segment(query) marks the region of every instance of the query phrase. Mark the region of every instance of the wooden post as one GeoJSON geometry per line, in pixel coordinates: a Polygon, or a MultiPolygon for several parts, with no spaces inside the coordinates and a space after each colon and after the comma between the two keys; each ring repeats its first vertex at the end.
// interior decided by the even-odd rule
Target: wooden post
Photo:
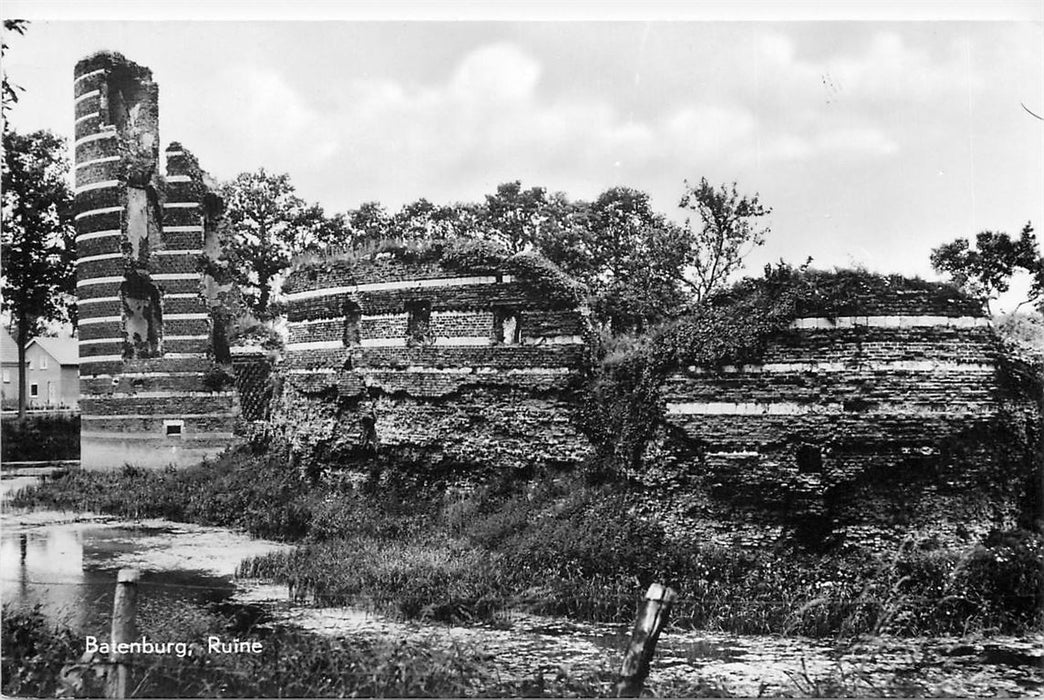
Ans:
{"type": "Polygon", "coordinates": [[[111,631],[111,641],[114,648],[110,656],[111,665],[107,680],[107,698],[126,698],[130,672],[130,668],[125,662],[128,655],[117,652],[116,644],[133,642],[137,635],[135,618],[137,597],[137,585],[140,575],[137,569],[121,569],[118,573],[114,602],[111,631]]]}
{"type": "Polygon", "coordinates": [[[666,622],[672,604],[678,595],[673,589],[654,583],[649,588],[639,610],[628,648],[622,666],[619,680],[616,685],[617,697],[638,697],[649,672],[651,662],[659,635],[666,622]]]}

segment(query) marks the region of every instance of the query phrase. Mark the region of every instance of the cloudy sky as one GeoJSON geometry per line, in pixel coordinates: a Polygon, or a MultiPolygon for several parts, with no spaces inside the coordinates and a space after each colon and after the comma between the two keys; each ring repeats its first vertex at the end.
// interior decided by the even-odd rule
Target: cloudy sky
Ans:
{"type": "Polygon", "coordinates": [[[1044,25],[1039,21],[571,21],[367,21],[33,21],[24,37],[12,37],[4,69],[25,91],[9,119],[17,130],[47,129],[72,134],[72,69],[78,59],[98,49],[115,50],[152,69],[160,88],[161,139],[182,141],[218,179],[257,168],[289,172],[301,195],[338,212],[375,199],[392,209],[422,196],[436,202],[479,200],[499,183],[515,179],[589,199],[612,185],[627,185],[648,191],[657,209],[681,219],[677,203],[686,180],[735,181],[773,207],[769,241],[750,261],[752,268],[781,257],[798,263],[811,254],[819,267],[862,265],[874,270],[933,276],[927,260],[932,246],[988,228],[1016,233],[1027,220],[1044,226],[1044,123],[1025,110],[1044,116],[1044,25]]]}

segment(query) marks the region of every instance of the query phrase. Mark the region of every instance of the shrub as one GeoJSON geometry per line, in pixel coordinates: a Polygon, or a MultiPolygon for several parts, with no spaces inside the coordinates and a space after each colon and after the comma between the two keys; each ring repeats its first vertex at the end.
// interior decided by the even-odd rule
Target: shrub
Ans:
{"type": "Polygon", "coordinates": [[[70,630],[49,623],[44,616],[39,605],[29,609],[14,609],[5,603],[2,612],[2,639],[3,657],[2,661],[3,693],[9,696],[55,696],[59,688],[59,675],[63,665],[72,661],[78,656],[82,640],[70,630]]]}
{"type": "Polygon", "coordinates": [[[80,458],[80,416],[76,414],[29,414],[22,422],[16,416],[4,417],[0,424],[2,431],[0,438],[0,447],[3,462],[31,461],[72,460],[80,458]]]}

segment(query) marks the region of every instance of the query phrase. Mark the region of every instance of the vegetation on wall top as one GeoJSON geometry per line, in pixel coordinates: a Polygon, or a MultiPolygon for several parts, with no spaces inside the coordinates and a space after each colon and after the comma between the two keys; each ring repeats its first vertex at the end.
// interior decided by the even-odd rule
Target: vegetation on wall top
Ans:
{"type": "Polygon", "coordinates": [[[616,339],[603,350],[603,358],[587,390],[580,416],[581,426],[596,447],[595,471],[620,474],[640,469],[643,449],[664,419],[664,403],[659,389],[671,372],[691,365],[714,371],[725,365],[741,365],[758,361],[772,336],[785,331],[792,321],[803,316],[834,316],[868,314],[895,307],[927,314],[949,309],[965,313],[982,313],[978,302],[951,285],[857,270],[822,271],[782,264],[766,267],[764,277],[745,279],[682,315],[637,338],[616,339]]]}
{"type": "Polygon", "coordinates": [[[448,239],[404,241],[400,239],[374,242],[364,247],[328,253],[299,256],[292,271],[283,287],[283,293],[289,293],[303,289],[307,284],[304,280],[313,281],[328,276],[336,276],[339,284],[356,284],[364,282],[368,277],[368,271],[383,261],[389,261],[406,266],[438,265],[448,271],[471,274],[509,274],[521,277],[553,303],[579,305],[585,301],[588,289],[537,252],[523,252],[513,253],[500,243],[472,238],[446,238],[448,239]]]}

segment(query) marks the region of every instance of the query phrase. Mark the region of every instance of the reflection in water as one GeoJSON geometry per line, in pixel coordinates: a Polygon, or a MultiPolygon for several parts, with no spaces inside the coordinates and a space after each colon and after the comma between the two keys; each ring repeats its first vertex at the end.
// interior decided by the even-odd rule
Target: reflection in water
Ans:
{"type": "Polygon", "coordinates": [[[76,585],[85,582],[83,567],[82,544],[83,533],[70,529],[59,529],[13,533],[5,532],[0,540],[0,568],[3,572],[2,583],[2,598],[5,603],[30,606],[40,604],[49,616],[78,629],[82,628],[85,618],[84,594],[89,592],[76,585]]]}
{"type": "MultiPolygon", "coordinates": [[[[176,556],[164,556],[178,547],[194,546],[179,540],[191,539],[201,547],[199,532],[173,532],[166,528],[116,526],[112,524],[76,523],[58,523],[18,530],[6,526],[0,541],[0,569],[2,573],[2,600],[16,607],[39,605],[48,618],[86,634],[104,634],[108,628],[117,570],[125,566],[135,566],[143,570],[140,584],[141,595],[151,603],[175,602],[202,605],[227,599],[235,589],[229,574],[220,575],[204,570],[164,566],[180,559],[176,556]]],[[[237,561],[242,556],[235,550],[234,538],[225,537],[225,542],[233,546],[223,553],[237,561]]]]}
{"type": "MultiPolygon", "coordinates": [[[[0,550],[3,602],[18,605],[40,605],[48,616],[86,634],[107,635],[117,569],[132,565],[142,571],[140,594],[146,607],[164,608],[164,602],[199,605],[225,601],[231,611],[268,609],[276,620],[322,634],[361,639],[376,637],[474,646],[487,654],[503,677],[527,678],[538,672],[553,673],[564,667],[579,674],[617,668],[630,631],[629,621],[613,624],[585,623],[511,612],[504,626],[457,627],[398,621],[352,609],[302,608],[291,605],[284,586],[256,586],[233,597],[231,575],[240,559],[286,547],[220,529],[156,521],[142,523],[78,521],[59,513],[4,513],[0,550]]],[[[1044,687],[1041,653],[1044,643],[1040,634],[1021,639],[999,638],[972,640],[874,638],[841,645],[831,641],[679,630],[668,627],[658,646],[650,683],[669,689],[672,682],[704,679],[740,695],[794,692],[793,674],[826,678],[841,671],[850,678],[865,678],[865,694],[908,675],[929,690],[957,695],[1025,694],[1044,687]],[[957,648],[968,652],[956,657],[957,648]]]]}

